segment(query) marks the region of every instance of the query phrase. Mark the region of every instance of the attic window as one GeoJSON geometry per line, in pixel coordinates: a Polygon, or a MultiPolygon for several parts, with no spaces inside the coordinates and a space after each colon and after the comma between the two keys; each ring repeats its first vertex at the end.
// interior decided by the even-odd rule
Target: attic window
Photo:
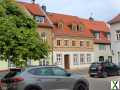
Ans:
{"type": "Polygon", "coordinates": [[[64,27],[64,25],[61,21],[58,25],[59,30],[60,29],[63,29],[64,27]]]}
{"type": "Polygon", "coordinates": [[[35,16],[35,21],[36,19],[37,23],[44,23],[45,19],[44,21],[45,17],[43,16],[35,16]]]}
{"type": "Polygon", "coordinates": [[[79,31],[83,31],[85,28],[86,27],[82,24],[80,24],[79,26],[78,24],[78,29],[79,31]]]}
{"type": "Polygon", "coordinates": [[[93,34],[96,39],[100,39],[100,32],[93,32],[93,34]]]}
{"type": "Polygon", "coordinates": [[[72,24],[72,31],[73,31],[77,32],[78,31],[77,26],[77,24],[72,24]]]}
{"type": "Polygon", "coordinates": [[[103,34],[105,35],[104,36],[109,40],[110,40],[110,33],[108,32],[103,34]]]}

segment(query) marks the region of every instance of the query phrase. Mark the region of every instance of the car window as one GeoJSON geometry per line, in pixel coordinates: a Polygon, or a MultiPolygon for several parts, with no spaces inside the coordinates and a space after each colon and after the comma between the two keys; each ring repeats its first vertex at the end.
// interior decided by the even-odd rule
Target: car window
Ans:
{"type": "Polygon", "coordinates": [[[114,67],[114,64],[112,63],[106,63],[106,67],[114,67]]]}
{"type": "Polygon", "coordinates": [[[22,73],[22,71],[11,71],[7,73],[4,77],[5,78],[11,78],[18,75],[22,73]]]}
{"type": "Polygon", "coordinates": [[[55,76],[66,76],[66,71],[65,73],[64,69],[58,68],[53,68],[53,72],[55,76]]]}
{"type": "Polygon", "coordinates": [[[95,68],[99,65],[101,64],[97,63],[92,63],[91,67],[95,68]]]}
{"type": "Polygon", "coordinates": [[[50,69],[52,68],[35,68],[28,71],[28,72],[34,75],[47,76],[52,76],[53,74],[52,70],[50,69]]]}

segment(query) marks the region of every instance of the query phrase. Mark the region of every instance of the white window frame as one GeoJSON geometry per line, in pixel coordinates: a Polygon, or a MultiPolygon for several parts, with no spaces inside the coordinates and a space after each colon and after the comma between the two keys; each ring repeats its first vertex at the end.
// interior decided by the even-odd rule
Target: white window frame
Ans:
{"type": "Polygon", "coordinates": [[[87,55],[86,53],[87,60],[86,61],[87,63],[91,63],[92,61],[92,55],[88,53],[87,55]]]}
{"type": "Polygon", "coordinates": [[[75,65],[79,65],[79,55],[77,54],[73,54],[73,64],[75,65]]]}
{"type": "Polygon", "coordinates": [[[40,35],[44,43],[45,42],[47,41],[47,33],[46,32],[41,32],[41,35],[40,35]],[[44,33],[44,35],[42,34],[44,33]]]}
{"type": "Polygon", "coordinates": [[[58,27],[59,29],[63,29],[64,27],[64,26],[63,22],[59,22],[61,23],[58,23],[58,27]]]}
{"type": "Polygon", "coordinates": [[[85,64],[85,54],[80,54],[80,64],[85,64]]]}
{"type": "Polygon", "coordinates": [[[46,58],[47,59],[43,59],[39,60],[39,65],[42,66],[46,66],[50,64],[48,59],[46,58]]]}
{"type": "Polygon", "coordinates": [[[62,54],[56,54],[56,64],[58,65],[62,65],[62,54]]]}
{"type": "Polygon", "coordinates": [[[72,24],[72,31],[77,32],[78,31],[77,26],[77,24],[72,24]]]}
{"type": "Polygon", "coordinates": [[[116,40],[120,40],[120,30],[117,30],[116,33],[116,40]]]}
{"type": "Polygon", "coordinates": [[[100,39],[100,32],[94,32],[94,35],[96,39],[100,39]]]}
{"type": "Polygon", "coordinates": [[[64,46],[67,47],[69,46],[69,41],[70,40],[66,39],[64,41],[64,46]],[[67,40],[67,45],[66,43],[67,40]]]}
{"type": "Polygon", "coordinates": [[[62,40],[58,39],[56,41],[56,46],[62,46],[62,40]],[[60,45],[58,45],[58,41],[60,41],[60,45]]]}
{"type": "Polygon", "coordinates": [[[44,21],[45,17],[43,16],[35,16],[35,21],[36,19],[37,23],[44,23],[45,19],[44,21]]]}
{"type": "Polygon", "coordinates": [[[111,40],[111,36],[110,33],[107,33],[107,39],[110,40],[111,40]]]}

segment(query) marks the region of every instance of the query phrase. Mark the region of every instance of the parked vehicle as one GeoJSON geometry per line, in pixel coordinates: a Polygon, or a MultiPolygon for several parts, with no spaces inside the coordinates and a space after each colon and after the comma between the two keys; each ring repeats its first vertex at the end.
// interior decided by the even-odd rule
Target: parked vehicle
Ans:
{"type": "Polygon", "coordinates": [[[112,75],[120,75],[120,67],[113,63],[109,62],[95,62],[93,63],[92,63],[89,69],[89,75],[92,77],[96,76],[97,77],[106,77],[112,75]]]}
{"type": "Polygon", "coordinates": [[[8,70],[1,70],[0,73],[0,90],[2,90],[1,83],[1,78],[5,76],[8,72],[8,70]]]}
{"type": "Polygon", "coordinates": [[[3,78],[2,79],[2,89],[5,90],[89,90],[89,84],[87,80],[83,77],[80,75],[74,73],[70,73],[59,67],[55,66],[38,66],[36,67],[31,67],[27,68],[24,70],[16,69],[12,70],[3,78]]]}
{"type": "Polygon", "coordinates": [[[2,90],[1,83],[1,79],[0,82],[0,90],[2,90]]]}

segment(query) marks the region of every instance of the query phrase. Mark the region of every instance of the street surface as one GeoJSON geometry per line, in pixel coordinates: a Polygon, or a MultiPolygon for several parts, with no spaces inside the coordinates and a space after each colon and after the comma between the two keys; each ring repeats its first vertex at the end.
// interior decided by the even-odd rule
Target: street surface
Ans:
{"type": "Polygon", "coordinates": [[[88,76],[87,78],[87,76],[85,77],[89,80],[90,86],[90,90],[111,90],[110,87],[111,89],[110,84],[111,86],[111,80],[119,80],[120,82],[120,76],[114,76],[106,78],[91,78],[88,76]]]}
{"type": "Polygon", "coordinates": [[[93,78],[89,77],[88,72],[88,68],[84,68],[86,69],[82,69],[74,73],[82,74],[81,75],[85,76],[85,78],[89,81],[90,87],[90,89],[88,90],[111,90],[111,80],[116,80],[120,81],[120,76],[112,76],[105,78],[93,78]]]}

